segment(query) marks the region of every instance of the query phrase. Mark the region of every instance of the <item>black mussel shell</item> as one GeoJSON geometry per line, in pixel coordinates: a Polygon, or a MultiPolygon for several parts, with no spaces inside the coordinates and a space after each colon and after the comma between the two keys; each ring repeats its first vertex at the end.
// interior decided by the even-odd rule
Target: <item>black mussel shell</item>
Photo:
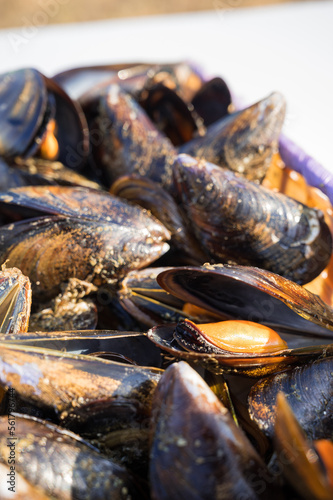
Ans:
{"type": "Polygon", "coordinates": [[[150,480],[152,497],[157,500],[182,499],[189,498],[198,500],[203,499],[229,500],[233,498],[242,498],[250,500],[257,500],[261,498],[274,498],[278,490],[270,491],[264,481],[258,481],[265,476],[267,481],[273,480],[263,462],[239,427],[235,423],[231,415],[198,374],[185,362],[171,364],[162,376],[155,393],[153,403],[153,435],[150,466],[150,480]]]}
{"type": "MultiPolygon", "coordinates": [[[[142,498],[131,474],[123,467],[102,455],[92,446],[78,436],[46,421],[14,413],[13,419],[15,427],[15,440],[11,441],[14,445],[18,457],[15,463],[15,469],[34,485],[38,486],[46,495],[63,500],[86,499],[102,500],[106,498],[111,498],[115,500],[125,500],[142,498]]],[[[8,416],[2,416],[0,420],[0,460],[5,464],[8,459],[8,416]]]]}
{"type": "Polygon", "coordinates": [[[145,334],[137,332],[128,332],[96,330],[52,332],[40,332],[18,333],[14,335],[7,335],[1,340],[9,343],[55,350],[76,354],[93,355],[97,355],[101,352],[106,352],[115,354],[126,357],[131,360],[133,364],[137,364],[143,366],[161,367],[161,359],[160,350],[149,340],[145,334]]]}
{"type": "Polygon", "coordinates": [[[281,193],[277,193],[252,182],[228,170],[203,160],[198,160],[186,155],[179,155],[174,166],[175,180],[182,206],[191,225],[193,232],[203,248],[210,254],[210,261],[255,266],[270,270],[300,284],[311,282],[328,264],[332,250],[332,237],[322,211],[307,206],[281,193]]]}
{"type": "Polygon", "coordinates": [[[333,439],[333,369],[332,344],[323,355],[327,354],[331,357],[319,359],[305,365],[296,367],[283,373],[270,376],[257,382],[251,389],[249,396],[249,412],[251,417],[266,435],[273,439],[276,414],[276,404],[278,392],[283,392],[294,414],[307,436],[311,439],[333,439]]]}
{"type": "Polygon", "coordinates": [[[228,115],[231,110],[232,103],[231,94],[227,84],[221,77],[216,77],[206,82],[205,82],[192,99],[192,104],[195,110],[203,120],[205,126],[208,126],[222,118],[228,115]]]}
{"type": "Polygon", "coordinates": [[[179,153],[184,153],[210,162],[238,173],[250,180],[258,183],[262,181],[271,162],[273,153],[277,152],[279,137],[284,120],[286,104],[283,96],[279,92],[274,92],[266,98],[242,110],[226,116],[208,126],[205,135],[196,137],[179,148],[179,153]]]}
{"type": "Polygon", "coordinates": [[[241,319],[265,324],[274,329],[293,334],[316,336],[323,339],[333,339],[333,310],[316,295],[310,292],[303,287],[281,276],[266,270],[255,267],[232,265],[207,265],[200,267],[174,267],[162,272],[157,278],[157,282],[168,292],[183,300],[197,305],[217,314],[221,314],[221,319],[241,319]]]}

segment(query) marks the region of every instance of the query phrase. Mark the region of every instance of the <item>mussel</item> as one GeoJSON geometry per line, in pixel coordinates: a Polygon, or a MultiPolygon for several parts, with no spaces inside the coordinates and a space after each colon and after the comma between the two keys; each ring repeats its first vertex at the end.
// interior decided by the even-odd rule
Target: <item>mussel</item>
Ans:
{"type": "Polygon", "coordinates": [[[331,256],[332,248],[332,236],[321,211],[309,208],[282,194],[273,192],[255,184],[227,170],[216,166],[203,160],[199,161],[186,155],[179,155],[174,167],[176,181],[181,202],[197,238],[216,262],[230,262],[260,267],[274,272],[301,284],[311,281],[326,267],[331,256]]]}
{"type": "Polygon", "coordinates": [[[239,173],[251,181],[261,182],[271,162],[273,153],[277,151],[279,137],[284,119],[286,103],[284,97],[279,93],[275,92],[258,102],[244,109],[228,115],[207,127],[206,133],[181,146],[178,151],[207,161],[239,173]]]}
{"type": "Polygon", "coordinates": [[[161,134],[145,112],[130,95],[119,86],[114,84],[109,87],[90,103],[85,110],[89,126],[93,157],[95,165],[103,171],[102,176],[104,184],[108,186],[120,176],[132,174],[147,177],[159,183],[169,190],[172,186],[172,167],[176,151],[169,139],[161,134]]]}
{"type": "Polygon", "coordinates": [[[159,368],[128,365],[91,356],[71,354],[56,350],[9,343],[1,343],[0,366],[0,385],[7,389],[11,387],[22,400],[39,408],[56,421],[73,429],[84,428],[94,435],[98,434],[99,423],[105,429],[117,429],[124,426],[139,426],[146,422],[151,410],[151,401],[153,393],[162,372],[159,368]]]}
{"type": "Polygon", "coordinates": [[[297,366],[285,372],[268,377],[257,382],[251,389],[249,396],[249,412],[251,417],[266,435],[273,439],[276,414],[277,395],[280,391],[284,393],[290,406],[306,435],[312,439],[333,439],[333,373],[332,345],[328,349],[331,353],[330,357],[319,359],[302,366],[297,366]]]}
{"type": "MultiPolygon", "coordinates": [[[[12,418],[15,423],[15,438],[9,440],[14,451],[16,469],[31,483],[37,486],[47,495],[60,500],[91,499],[99,499],[112,498],[116,500],[131,500],[142,498],[142,492],[136,485],[134,479],[126,469],[102,455],[95,448],[78,436],[48,422],[18,414],[14,414],[12,418]]],[[[8,417],[2,416],[0,420],[0,461],[5,464],[8,459],[8,417]]]]}
{"type": "Polygon", "coordinates": [[[203,380],[187,363],[179,362],[168,367],[158,384],[153,403],[153,430],[154,434],[152,443],[150,469],[151,492],[154,500],[162,500],[191,498],[196,500],[205,499],[228,500],[232,498],[254,499],[274,497],[279,491],[277,487],[269,489],[264,477],[274,483],[264,463],[251,445],[242,431],[234,422],[231,415],[209,388],[203,380]]]}
{"type": "Polygon", "coordinates": [[[26,68],[0,75],[0,99],[3,104],[0,113],[0,155],[6,158],[12,158],[16,156],[29,157],[35,155],[39,155],[44,158],[57,159],[69,167],[78,168],[85,162],[88,152],[88,131],[85,118],[80,106],[74,101],[53,81],[35,69],[31,68],[26,68]]]}
{"type": "MultiPolygon", "coordinates": [[[[216,348],[215,333],[204,334],[205,325],[195,324],[205,322],[182,320],[173,325],[161,325],[151,328],[148,333],[149,338],[164,350],[176,357],[204,365],[210,370],[218,374],[224,371],[257,377],[285,370],[289,367],[306,363],[312,359],[324,356],[332,356],[332,347],[327,345],[333,337],[333,313],[318,297],[292,282],[262,269],[243,266],[214,266],[208,265],[200,268],[190,267],[169,268],[158,275],[157,281],[165,290],[179,298],[214,313],[222,320],[232,319],[242,320],[263,324],[274,330],[272,334],[270,329],[264,328],[263,342],[259,343],[251,327],[249,336],[241,327],[242,323],[237,322],[238,334],[233,322],[228,346],[216,348]],[[242,339],[247,336],[247,345],[242,345],[242,339]]],[[[211,329],[219,329],[213,324],[211,329]]],[[[260,331],[260,324],[255,327],[260,331]]]]}
{"type": "Polygon", "coordinates": [[[83,188],[57,187],[46,188],[39,186],[10,191],[0,196],[2,203],[24,213],[27,207],[36,213],[54,215],[21,221],[0,228],[0,259],[4,260],[8,259],[10,265],[19,267],[31,280],[35,298],[47,299],[59,292],[60,284],[73,277],[83,280],[88,280],[98,285],[110,278],[120,277],[132,269],[143,267],[156,259],[170,248],[165,240],[169,238],[169,233],[160,222],[146,211],[109,194],[83,188]]]}

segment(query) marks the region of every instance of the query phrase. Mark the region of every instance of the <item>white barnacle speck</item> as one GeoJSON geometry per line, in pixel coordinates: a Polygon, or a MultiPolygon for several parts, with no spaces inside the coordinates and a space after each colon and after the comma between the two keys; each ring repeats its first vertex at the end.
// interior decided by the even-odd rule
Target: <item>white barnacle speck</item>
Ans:
{"type": "Polygon", "coordinates": [[[187,440],[185,438],[181,437],[178,437],[176,441],[176,445],[179,447],[186,447],[188,444],[187,440]]]}

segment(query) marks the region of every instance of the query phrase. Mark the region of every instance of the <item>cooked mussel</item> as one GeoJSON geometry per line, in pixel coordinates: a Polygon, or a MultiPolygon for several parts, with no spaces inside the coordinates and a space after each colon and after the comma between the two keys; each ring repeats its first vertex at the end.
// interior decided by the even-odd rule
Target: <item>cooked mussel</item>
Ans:
{"type": "Polygon", "coordinates": [[[240,428],[236,426],[230,413],[222,404],[199,375],[187,363],[179,362],[168,367],[157,386],[153,402],[153,438],[151,452],[150,472],[151,492],[154,499],[159,500],[191,498],[196,499],[214,499],[218,500],[236,498],[253,499],[273,497],[279,492],[278,488],[269,489],[265,480],[274,482],[264,464],[240,428]]]}
{"type": "Polygon", "coordinates": [[[276,412],[277,396],[280,391],[284,393],[290,406],[303,430],[310,439],[332,439],[333,435],[333,371],[332,344],[323,353],[323,359],[319,359],[302,366],[297,366],[283,373],[270,376],[258,381],[251,389],[249,396],[249,412],[251,417],[265,434],[271,438],[273,437],[276,412]],[[327,353],[329,357],[324,357],[327,353]]]}
{"type": "Polygon", "coordinates": [[[301,284],[311,281],[327,266],[332,253],[332,237],[322,212],[308,207],[282,194],[273,192],[255,184],[227,170],[202,160],[198,161],[186,155],[179,155],[174,167],[176,181],[181,202],[197,238],[216,262],[230,262],[261,267],[274,272],[301,284]]]}
{"type": "Polygon", "coordinates": [[[240,319],[261,323],[279,331],[302,336],[333,339],[333,310],[316,295],[310,292],[303,287],[285,278],[269,271],[255,267],[234,265],[212,265],[208,264],[201,267],[175,267],[165,270],[157,276],[157,282],[168,292],[183,300],[204,308],[218,315],[223,319],[240,319]]]}
{"type": "Polygon", "coordinates": [[[240,174],[252,181],[261,182],[271,162],[273,153],[277,151],[279,137],[284,119],[286,103],[284,97],[280,94],[275,92],[253,105],[229,115],[208,126],[205,135],[197,137],[179,148],[179,153],[185,153],[194,157],[200,158],[240,174]]]}
{"type": "Polygon", "coordinates": [[[112,85],[90,103],[85,111],[88,118],[93,156],[96,168],[102,168],[104,178],[103,182],[108,186],[120,176],[133,174],[149,178],[161,184],[169,190],[172,185],[172,166],[176,152],[170,140],[161,134],[145,112],[129,94],[116,85],[112,85]]]}
{"type": "MultiPolygon", "coordinates": [[[[221,320],[245,320],[245,331],[241,327],[244,323],[237,321],[237,328],[241,328],[239,333],[235,336],[235,323],[231,322],[232,328],[228,343],[217,349],[215,340],[202,333],[205,326],[181,319],[176,325],[161,325],[151,328],[148,333],[150,339],[173,356],[205,365],[208,369],[217,373],[225,371],[257,377],[284,370],[292,366],[305,363],[318,357],[332,355],[332,348],[326,345],[333,337],[332,311],[318,297],[292,282],[272,273],[256,268],[240,266],[214,266],[208,265],[200,268],[190,267],[171,268],[160,273],[157,278],[158,283],[168,292],[183,300],[205,309],[219,316],[221,320]],[[260,323],[267,326],[263,330],[262,342],[258,349],[258,342],[252,325],[247,335],[248,322],[260,323]],[[244,336],[247,337],[247,346],[243,345],[244,336]]],[[[210,330],[218,329],[214,323],[210,330]]],[[[255,326],[261,331],[260,325],[255,326]]]]}
{"type": "Polygon", "coordinates": [[[36,155],[46,158],[52,159],[56,158],[67,166],[73,168],[78,168],[85,162],[88,152],[88,130],[84,115],[79,105],[74,101],[53,81],[35,69],[31,68],[26,68],[0,75],[0,98],[3,103],[0,114],[1,131],[0,136],[0,155],[6,158],[12,158],[16,156],[30,157],[36,155]]]}
{"type": "Polygon", "coordinates": [[[164,239],[169,239],[169,234],[162,224],[144,210],[109,194],[87,189],[53,186],[49,190],[41,186],[9,191],[1,195],[1,203],[24,214],[26,207],[38,213],[55,215],[26,220],[4,226],[0,230],[0,259],[9,261],[10,265],[18,267],[31,279],[34,297],[45,300],[59,292],[60,284],[73,277],[100,285],[108,279],[122,276],[132,269],[146,266],[168,250],[168,246],[164,239]]]}
{"type": "Polygon", "coordinates": [[[2,343],[0,358],[0,382],[2,387],[14,389],[15,393],[24,401],[41,409],[58,421],[72,428],[80,429],[96,435],[101,428],[109,431],[125,426],[140,426],[149,419],[152,395],[162,372],[159,368],[128,365],[90,356],[70,354],[55,350],[8,343],[2,343]]]}
{"type": "MultiPolygon", "coordinates": [[[[49,422],[17,414],[10,416],[15,423],[15,439],[9,440],[14,450],[15,459],[15,467],[28,481],[42,489],[45,494],[60,500],[91,499],[100,499],[111,498],[117,500],[127,500],[142,498],[142,492],[138,489],[132,476],[126,469],[102,455],[91,445],[75,434],[49,422]]],[[[8,416],[0,417],[0,460],[5,464],[8,459],[8,416]]]]}

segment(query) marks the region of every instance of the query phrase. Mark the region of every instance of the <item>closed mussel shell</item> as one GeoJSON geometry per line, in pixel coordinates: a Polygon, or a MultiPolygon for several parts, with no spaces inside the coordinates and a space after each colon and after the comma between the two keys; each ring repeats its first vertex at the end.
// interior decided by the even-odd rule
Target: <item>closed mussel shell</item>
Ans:
{"type": "MultiPolygon", "coordinates": [[[[15,423],[15,440],[11,441],[15,451],[15,460],[17,471],[25,477],[29,482],[38,487],[53,498],[64,500],[71,500],[83,498],[92,500],[110,498],[117,500],[128,500],[142,497],[136,487],[134,480],[125,468],[100,455],[96,449],[76,435],[48,422],[15,414],[11,417],[15,423]]],[[[0,460],[6,464],[8,457],[8,417],[0,417],[0,460]]]]}
{"type": "Polygon", "coordinates": [[[328,264],[332,250],[332,236],[321,211],[308,207],[283,194],[274,192],[204,160],[197,160],[185,155],[179,155],[174,168],[176,181],[181,202],[197,238],[215,262],[229,262],[260,267],[272,271],[300,284],[304,284],[314,279],[328,264]]]}
{"type": "Polygon", "coordinates": [[[114,196],[83,188],[51,187],[45,190],[42,186],[9,191],[1,197],[1,202],[7,206],[13,206],[16,211],[24,212],[26,207],[38,213],[61,214],[26,220],[4,226],[0,230],[0,259],[4,260],[8,259],[9,264],[19,267],[31,280],[35,297],[44,300],[58,293],[60,284],[73,277],[83,280],[88,279],[98,285],[110,278],[117,278],[132,269],[143,267],[156,259],[170,248],[164,241],[169,238],[169,233],[162,224],[144,210],[114,196]]]}
{"type": "Polygon", "coordinates": [[[97,165],[103,169],[105,178],[104,182],[109,186],[120,176],[133,174],[149,178],[161,184],[169,190],[172,185],[172,166],[176,152],[170,140],[161,134],[145,112],[132,97],[117,85],[111,85],[90,107],[94,111],[87,111],[92,147],[93,156],[97,165]]]}
{"type": "Polygon", "coordinates": [[[54,418],[73,428],[86,424],[90,420],[90,432],[97,431],[97,421],[99,417],[106,420],[110,428],[117,428],[125,422],[129,425],[135,425],[146,420],[150,415],[152,394],[162,373],[158,368],[150,368],[128,365],[90,356],[76,355],[55,350],[26,346],[22,346],[6,343],[1,345],[0,366],[0,381],[2,386],[6,388],[12,388],[21,399],[46,411],[54,414],[54,418]]]}
{"type": "Polygon", "coordinates": [[[263,477],[271,479],[265,465],[240,429],[234,422],[231,415],[209,388],[203,380],[187,363],[180,362],[172,365],[165,371],[156,390],[153,403],[153,437],[151,450],[150,477],[152,497],[156,500],[189,498],[198,500],[205,499],[228,500],[232,498],[257,499],[275,495],[274,491],[269,493],[263,477]]]}
{"type": "Polygon", "coordinates": [[[333,368],[332,345],[328,349],[329,357],[316,360],[303,366],[298,366],[285,372],[268,377],[257,382],[252,388],[249,395],[249,411],[251,417],[265,434],[272,438],[274,433],[274,426],[276,415],[277,394],[282,391],[285,395],[288,403],[303,430],[310,439],[333,439],[333,368]]]}
{"type": "Polygon", "coordinates": [[[196,137],[191,141],[181,146],[178,151],[210,162],[238,173],[252,181],[261,182],[265,175],[267,170],[270,165],[273,153],[277,151],[279,137],[284,120],[286,103],[284,97],[279,92],[274,92],[266,98],[242,110],[226,116],[208,126],[205,135],[196,137]]]}

